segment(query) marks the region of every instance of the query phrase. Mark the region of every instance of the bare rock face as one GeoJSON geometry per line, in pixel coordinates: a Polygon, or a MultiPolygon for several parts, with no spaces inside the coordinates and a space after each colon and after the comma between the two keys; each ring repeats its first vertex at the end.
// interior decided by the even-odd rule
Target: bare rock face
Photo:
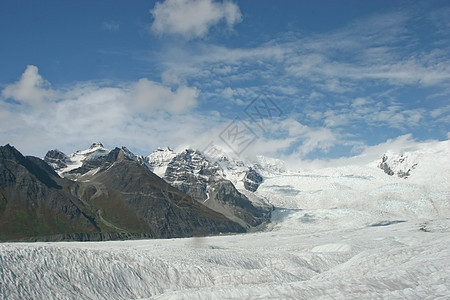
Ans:
{"type": "Polygon", "coordinates": [[[381,163],[377,166],[381,169],[388,175],[390,176],[394,175],[394,171],[390,168],[389,164],[387,162],[388,158],[384,153],[381,163]]]}
{"type": "Polygon", "coordinates": [[[43,160],[55,170],[59,170],[62,169],[67,168],[67,163],[69,160],[68,156],[62,152],[56,149],[48,151],[43,160]]]}
{"type": "Polygon", "coordinates": [[[404,155],[384,154],[378,167],[383,170],[386,174],[391,176],[396,175],[400,178],[407,178],[411,175],[411,171],[415,169],[417,165],[417,163],[410,160],[408,156],[404,155]]]}
{"type": "Polygon", "coordinates": [[[254,192],[258,189],[259,185],[263,182],[263,179],[261,175],[254,170],[255,169],[250,168],[246,173],[244,177],[244,185],[245,189],[249,191],[254,192]]]}
{"type": "Polygon", "coordinates": [[[224,215],[231,220],[235,221],[247,228],[256,227],[270,220],[271,207],[255,207],[247,197],[238,191],[232,183],[224,178],[225,177],[219,164],[210,162],[201,152],[187,149],[173,158],[167,167],[164,178],[169,183],[192,197],[209,208],[224,215]]]}

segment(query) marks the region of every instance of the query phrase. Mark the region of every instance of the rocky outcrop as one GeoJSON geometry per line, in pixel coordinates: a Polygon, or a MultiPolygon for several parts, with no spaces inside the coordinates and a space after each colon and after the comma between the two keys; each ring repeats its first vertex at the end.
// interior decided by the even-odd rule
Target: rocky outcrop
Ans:
{"type": "Polygon", "coordinates": [[[269,221],[270,217],[271,207],[267,206],[261,207],[254,206],[250,200],[236,189],[232,182],[226,180],[222,170],[219,164],[209,161],[203,154],[198,151],[187,149],[173,158],[167,167],[164,178],[169,183],[192,197],[209,208],[224,215],[228,218],[238,223],[247,228],[257,227],[269,221]]]}
{"type": "Polygon", "coordinates": [[[411,171],[415,169],[418,163],[411,162],[408,156],[404,155],[384,154],[378,167],[383,170],[386,174],[391,176],[396,175],[400,178],[406,179],[411,175],[411,171]]]}
{"type": "Polygon", "coordinates": [[[388,158],[386,155],[383,155],[381,163],[378,166],[379,168],[383,170],[386,174],[391,176],[394,175],[394,171],[392,170],[387,162],[388,158]]]}
{"type": "Polygon", "coordinates": [[[67,164],[69,160],[68,156],[62,152],[56,149],[48,151],[43,160],[55,170],[59,170],[62,169],[67,168],[67,164]]]}
{"type": "Polygon", "coordinates": [[[254,192],[258,189],[259,185],[263,182],[263,179],[261,175],[254,170],[255,169],[250,168],[246,173],[243,180],[245,189],[249,191],[254,192]]]}

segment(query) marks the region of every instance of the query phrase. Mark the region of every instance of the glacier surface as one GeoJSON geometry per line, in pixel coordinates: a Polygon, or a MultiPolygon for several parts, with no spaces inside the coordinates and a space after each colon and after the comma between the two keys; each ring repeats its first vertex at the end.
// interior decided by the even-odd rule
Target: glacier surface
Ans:
{"type": "Polygon", "coordinates": [[[296,227],[308,227],[297,214],[288,215],[288,221],[280,220],[270,231],[243,235],[180,239],[80,243],[76,242],[54,243],[20,243],[0,244],[0,294],[2,299],[225,299],[443,299],[450,295],[450,220],[446,219],[423,222],[405,222],[353,228],[329,228],[306,233],[297,231],[296,227]],[[287,221],[291,226],[284,226],[287,221]]]}

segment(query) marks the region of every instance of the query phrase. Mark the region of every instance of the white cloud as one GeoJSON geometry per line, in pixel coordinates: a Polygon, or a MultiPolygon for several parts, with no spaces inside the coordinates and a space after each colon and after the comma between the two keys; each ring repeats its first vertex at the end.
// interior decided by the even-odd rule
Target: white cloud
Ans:
{"type": "MultiPolygon", "coordinates": [[[[272,149],[272,153],[285,149],[289,146],[296,144],[299,144],[291,150],[299,157],[304,157],[312,153],[320,151],[326,153],[334,146],[343,142],[339,133],[329,128],[323,127],[313,127],[307,126],[292,118],[288,118],[277,123],[273,123],[267,126],[269,130],[268,136],[272,136],[276,137],[272,141],[274,146],[278,143],[278,148],[272,149]],[[285,136],[284,141],[279,140],[279,136],[285,136]]],[[[266,140],[267,145],[271,143],[266,140]]]]}
{"type": "Polygon", "coordinates": [[[323,152],[327,152],[335,145],[336,145],[338,140],[336,134],[332,132],[329,128],[319,128],[317,129],[309,130],[306,135],[306,138],[303,142],[299,152],[304,156],[310,154],[311,152],[319,150],[323,152]]]}
{"type": "Polygon", "coordinates": [[[223,88],[222,95],[226,98],[233,98],[233,97],[235,93],[235,91],[229,87],[228,87],[224,89],[223,88]]]}
{"type": "MultiPolygon", "coordinates": [[[[442,40],[437,43],[425,43],[425,47],[418,41],[423,38],[414,26],[419,26],[413,11],[407,10],[367,16],[342,28],[320,34],[304,35],[288,33],[253,47],[233,48],[208,44],[200,42],[183,49],[170,50],[153,59],[163,61],[167,71],[188,82],[194,82],[202,91],[201,100],[224,103],[223,99],[235,98],[244,105],[262,92],[269,94],[283,106],[284,118],[299,120],[300,125],[294,126],[299,132],[286,151],[295,151],[298,157],[305,157],[316,152],[326,152],[337,146],[347,149],[355,145],[365,145],[355,139],[373,142],[388,135],[403,134],[413,132],[424,126],[440,128],[448,121],[445,108],[450,80],[450,61],[448,55],[448,41],[442,40]],[[428,101],[426,95],[431,92],[435,94],[442,91],[437,100],[428,101]]],[[[272,153],[283,152],[284,144],[275,142],[277,135],[262,137],[255,145],[261,146],[260,152],[270,148],[272,153]]],[[[240,112],[236,104],[226,100],[224,108],[240,112]]]]}
{"type": "Polygon", "coordinates": [[[242,15],[237,5],[229,1],[219,2],[212,0],[166,0],[163,2],[157,2],[151,12],[154,20],[151,26],[152,31],[158,34],[167,34],[180,35],[187,39],[200,38],[205,37],[208,33],[210,28],[223,20],[229,28],[242,20],[242,15]]]}
{"type": "Polygon", "coordinates": [[[42,104],[44,100],[50,100],[56,98],[56,92],[49,88],[49,83],[46,81],[39,75],[37,66],[29,65],[21,76],[20,80],[13,84],[11,84],[5,87],[1,95],[5,98],[11,98],[21,103],[31,105],[38,105],[42,104]]]}
{"type": "Polygon", "coordinates": [[[336,158],[334,159],[321,159],[307,160],[300,158],[296,152],[288,155],[283,158],[292,169],[311,170],[322,168],[346,166],[364,166],[381,160],[383,154],[390,151],[396,153],[400,153],[416,151],[422,149],[428,149],[434,145],[436,145],[441,142],[437,140],[418,141],[413,138],[411,134],[407,134],[373,145],[355,144],[359,149],[358,154],[353,156],[336,158]]]}
{"type": "Polygon", "coordinates": [[[372,101],[366,98],[361,97],[354,99],[351,105],[353,107],[361,107],[366,105],[372,103],[372,101]]]}
{"type": "MultiPolygon", "coordinates": [[[[449,95],[450,63],[448,56],[448,42],[440,40],[441,50],[432,43],[423,48],[416,45],[418,35],[407,26],[413,17],[404,12],[374,16],[328,33],[307,36],[291,34],[277,38],[252,48],[231,48],[198,42],[183,48],[172,48],[151,58],[164,68],[161,83],[144,78],[136,82],[122,84],[115,87],[93,84],[73,87],[66,90],[54,89],[40,76],[36,67],[28,66],[21,79],[3,89],[2,96],[34,108],[17,110],[18,105],[5,102],[0,107],[1,136],[15,136],[19,142],[31,145],[32,136],[43,141],[52,140],[55,146],[62,134],[78,148],[81,138],[130,145],[151,150],[150,143],[176,145],[188,140],[206,144],[228,119],[219,114],[210,114],[195,109],[208,101],[208,108],[224,109],[224,115],[241,113],[244,106],[262,92],[269,94],[282,105],[284,121],[276,124],[252,146],[248,149],[249,153],[265,152],[275,154],[293,152],[297,159],[319,152],[326,152],[336,146],[347,145],[366,145],[353,141],[356,135],[359,139],[375,141],[383,136],[414,131],[414,127],[433,125],[446,134],[449,109],[446,101],[449,95]],[[436,94],[445,91],[433,100],[426,96],[429,92],[436,94]],[[360,136],[373,131],[374,136],[360,136]],[[379,128],[384,132],[377,136],[379,128]]],[[[155,18],[152,27],[155,33],[180,35],[188,39],[205,37],[212,28],[221,22],[231,27],[243,18],[234,3],[208,0],[168,0],[156,4],[152,12],[155,18]]]]}
{"type": "Polygon", "coordinates": [[[18,82],[6,86],[2,93],[3,97],[10,98],[20,102],[0,101],[0,140],[4,143],[11,143],[27,154],[43,156],[49,147],[57,147],[62,150],[71,151],[98,139],[111,147],[125,145],[138,150],[144,154],[151,151],[159,145],[175,145],[186,140],[194,140],[201,133],[209,130],[217,120],[193,110],[197,103],[198,89],[181,85],[174,89],[144,78],[135,83],[121,84],[114,86],[104,86],[89,82],[75,85],[67,89],[50,89],[49,85],[38,72],[37,67],[29,66],[18,82]],[[54,95],[58,95],[58,101],[51,101],[54,95]]]}
{"type": "MultiPolygon", "coordinates": [[[[432,118],[437,118],[442,116],[445,115],[444,117],[450,115],[450,105],[448,105],[446,106],[437,108],[431,111],[430,114],[432,118]]],[[[450,122],[450,121],[447,117],[447,122],[450,122]]]]}
{"type": "Polygon", "coordinates": [[[163,72],[162,76],[161,74],[162,83],[165,85],[170,85],[168,86],[175,85],[179,85],[182,83],[178,75],[172,72],[163,72]]]}
{"type": "Polygon", "coordinates": [[[134,85],[133,102],[138,108],[148,112],[152,112],[158,110],[164,110],[170,113],[177,114],[187,112],[196,106],[197,102],[197,97],[199,93],[196,88],[193,88],[185,86],[180,86],[176,91],[172,91],[169,87],[163,86],[147,79],[141,79],[134,85]]]}

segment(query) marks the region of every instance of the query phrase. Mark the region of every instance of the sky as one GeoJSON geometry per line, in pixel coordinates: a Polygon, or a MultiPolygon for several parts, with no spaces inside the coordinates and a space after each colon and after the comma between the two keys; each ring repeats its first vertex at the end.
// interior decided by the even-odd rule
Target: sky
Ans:
{"type": "Polygon", "coordinates": [[[450,139],[450,1],[249,1],[188,0],[136,1],[60,1],[2,0],[0,7],[0,144],[12,144],[23,153],[43,157],[48,150],[56,148],[66,153],[88,148],[91,143],[100,141],[108,148],[125,146],[137,154],[147,155],[159,146],[181,147],[187,146],[207,151],[213,146],[221,147],[241,156],[265,155],[294,161],[329,160],[361,155],[380,146],[405,145],[450,139]]]}

